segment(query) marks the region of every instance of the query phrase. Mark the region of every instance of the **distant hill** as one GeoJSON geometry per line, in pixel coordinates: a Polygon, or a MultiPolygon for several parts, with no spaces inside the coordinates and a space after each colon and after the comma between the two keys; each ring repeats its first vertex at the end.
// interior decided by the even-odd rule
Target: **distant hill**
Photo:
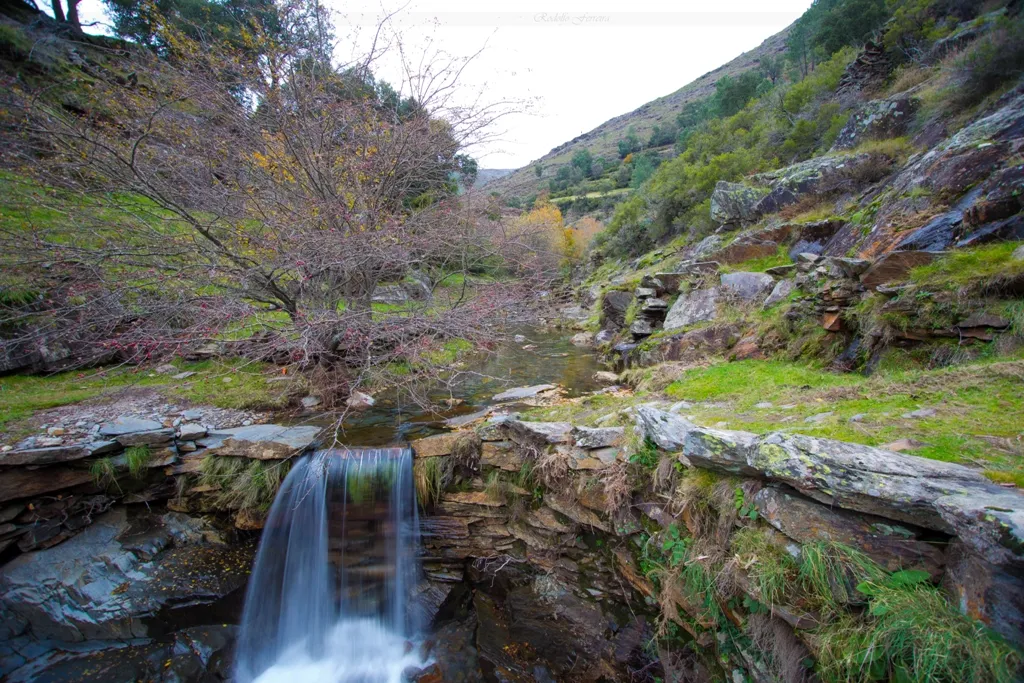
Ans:
{"type": "Polygon", "coordinates": [[[646,140],[655,125],[664,125],[674,121],[676,116],[688,102],[711,96],[715,91],[715,83],[725,75],[733,76],[758,67],[762,57],[780,55],[786,51],[786,38],[790,29],[788,27],[764,41],[761,45],[693,81],[670,94],[647,103],[631,112],[613,118],[594,129],[556,147],[547,154],[525,166],[490,182],[489,189],[511,196],[527,196],[547,187],[548,180],[554,176],[558,168],[569,163],[573,154],[580,149],[588,149],[594,157],[617,158],[617,145],[619,140],[625,137],[630,126],[634,127],[639,139],[646,140]],[[543,174],[539,179],[533,168],[539,162],[543,167],[543,174]]]}
{"type": "Polygon", "coordinates": [[[474,188],[479,188],[501,178],[505,177],[515,172],[517,169],[479,169],[476,180],[474,184],[474,188]]]}

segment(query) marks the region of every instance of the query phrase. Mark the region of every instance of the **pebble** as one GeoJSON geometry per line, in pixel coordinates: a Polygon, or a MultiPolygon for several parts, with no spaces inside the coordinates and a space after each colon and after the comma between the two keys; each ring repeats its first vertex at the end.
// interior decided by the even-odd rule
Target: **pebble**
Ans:
{"type": "Polygon", "coordinates": [[[906,413],[902,415],[903,418],[914,419],[919,419],[931,417],[936,415],[937,411],[932,408],[924,408],[906,413]]]}
{"type": "Polygon", "coordinates": [[[867,416],[867,414],[857,414],[850,417],[848,421],[858,423],[863,421],[867,416]]]}
{"type": "Polygon", "coordinates": [[[681,411],[690,409],[694,406],[690,402],[684,401],[679,401],[671,406],[669,409],[669,413],[677,414],[681,411]]]}
{"type": "Polygon", "coordinates": [[[786,404],[780,406],[780,409],[785,410],[791,410],[797,407],[797,404],[786,404]]]}
{"type": "Polygon", "coordinates": [[[821,413],[807,417],[804,421],[807,423],[819,423],[825,420],[834,415],[834,412],[830,411],[821,413]]]}
{"type": "Polygon", "coordinates": [[[241,424],[244,426],[251,426],[253,423],[253,421],[251,420],[246,420],[241,424]]]}
{"type": "Polygon", "coordinates": [[[0,452],[8,452],[14,449],[13,448],[13,447],[9,445],[5,445],[1,447],[0,448],[0,452]]]}
{"type": "Polygon", "coordinates": [[[773,407],[773,404],[770,402],[761,402],[754,405],[754,408],[759,409],[769,409],[773,407]]]}
{"type": "Polygon", "coordinates": [[[233,378],[231,377],[226,377],[222,378],[222,380],[223,383],[231,383],[233,380],[233,378]]]}
{"type": "Polygon", "coordinates": [[[50,436],[63,436],[65,433],[65,429],[61,427],[51,427],[47,429],[47,434],[50,436]]]}

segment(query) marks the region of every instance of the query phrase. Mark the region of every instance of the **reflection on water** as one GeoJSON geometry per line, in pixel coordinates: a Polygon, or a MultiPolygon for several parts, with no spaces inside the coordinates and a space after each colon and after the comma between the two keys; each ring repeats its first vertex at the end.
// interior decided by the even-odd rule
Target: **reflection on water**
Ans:
{"type": "Polygon", "coordinates": [[[381,445],[431,434],[442,430],[446,419],[469,415],[493,404],[492,397],[508,388],[548,383],[562,386],[570,397],[600,388],[592,379],[594,373],[603,368],[593,350],[574,346],[566,333],[528,328],[513,332],[524,337],[525,341],[503,343],[495,351],[466,358],[464,367],[449,386],[440,387],[428,394],[434,405],[443,405],[444,400],[451,397],[465,401],[454,408],[426,411],[407,396],[386,393],[376,394],[377,404],[365,413],[349,416],[337,438],[345,443],[363,446],[381,445]]]}

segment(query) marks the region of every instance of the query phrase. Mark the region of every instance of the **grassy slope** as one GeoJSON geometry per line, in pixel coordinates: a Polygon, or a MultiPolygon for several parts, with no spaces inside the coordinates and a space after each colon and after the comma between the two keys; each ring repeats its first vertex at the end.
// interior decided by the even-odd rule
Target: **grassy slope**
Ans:
{"type": "Polygon", "coordinates": [[[567,165],[576,151],[587,149],[596,157],[617,158],[617,142],[626,136],[627,130],[633,125],[640,140],[646,140],[654,126],[672,122],[686,103],[712,95],[715,91],[715,83],[725,75],[735,75],[755,68],[763,56],[783,53],[787,29],[767,39],[758,47],[669,94],[645,104],[633,111],[611,119],[591,131],[553,149],[546,155],[509,175],[488,183],[485,188],[489,192],[499,192],[508,196],[526,196],[547,187],[548,181],[560,166],[567,165]],[[533,169],[534,163],[540,163],[545,167],[544,176],[538,180],[533,169]]]}

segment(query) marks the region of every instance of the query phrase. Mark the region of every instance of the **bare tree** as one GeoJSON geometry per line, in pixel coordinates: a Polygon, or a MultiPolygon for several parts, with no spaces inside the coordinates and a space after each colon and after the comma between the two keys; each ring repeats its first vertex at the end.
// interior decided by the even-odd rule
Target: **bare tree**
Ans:
{"type": "MultiPolygon", "coordinates": [[[[462,105],[453,96],[464,62],[427,59],[400,97],[385,97],[372,76],[372,57],[346,65],[331,64],[320,6],[292,4],[288,17],[306,17],[271,35],[254,25],[245,47],[194,39],[154,16],[171,53],[163,58],[142,49],[88,60],[90,84],[75,89],[74,107],[60,88],[11,89],[7,109],[22,141],[9,155],[20,154],[22,171],[59,190],[63,221],[0,226],[4,246],[0,266],[32,292],[27,298],[0,302],[5,349],[73,348],[75,358],[99,359],[115,356],[136,360],[189,352],[243,326],[250,330],[233,346],[250,357],[320,368],[340,393],[353,388],[368,367],[401,359],[435,341],[456,337],[479,341],[489,337],[495,312],[516,312],[532,277],[547,275],[534,267],[532,239],[489,218],[476,195],[458,196],[453,178],[464,146],[485,137],[489,125],[509,110],[509,103],[462,105]],[[386,283],[386,291],[411,290],[385,312],[372,305],[386,283]],[[459,278],[460,287],[444,287],[446,275],[501,274],[485,283],[459,278]]],[[[41,206],[51,201],[44,192],[30,200],[41,206]]]]}

